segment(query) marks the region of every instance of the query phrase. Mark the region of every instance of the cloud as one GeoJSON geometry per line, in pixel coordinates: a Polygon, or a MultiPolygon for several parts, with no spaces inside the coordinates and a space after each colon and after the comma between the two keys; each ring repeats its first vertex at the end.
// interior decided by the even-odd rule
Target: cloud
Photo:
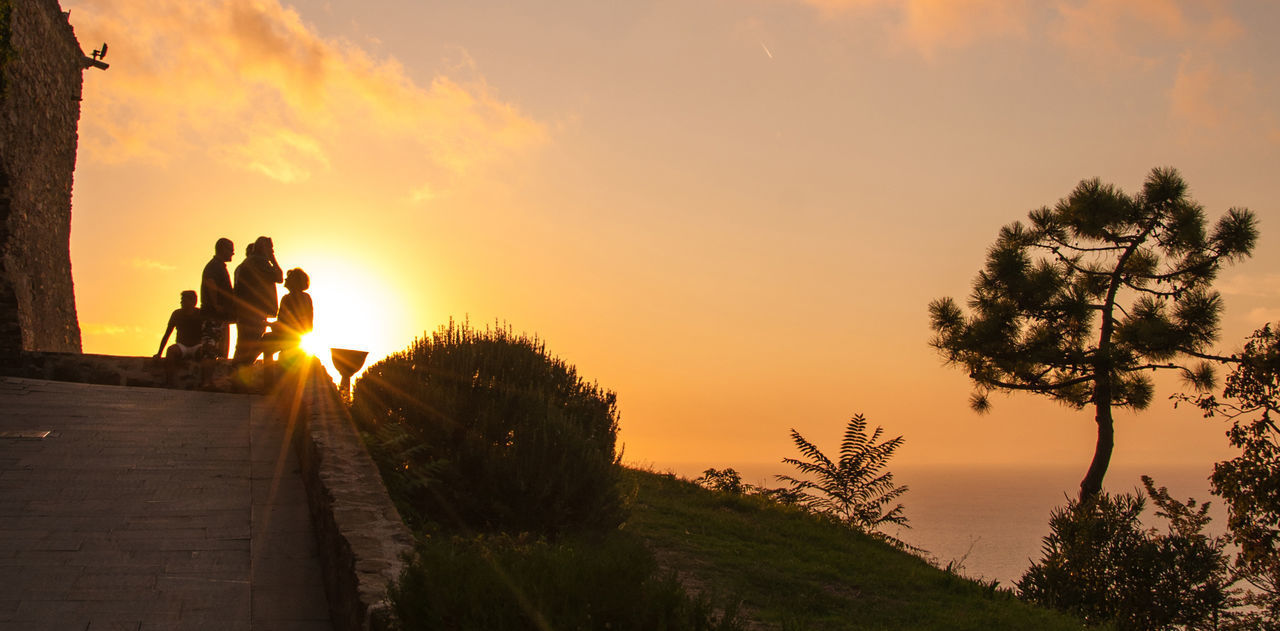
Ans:
{"type": "Polygon", "coordinates": [[[296,182],[335,168],[342,157],[395,148],[396,155],[413,155],[418,179],[457,175],[544,143],[547,128],[494,96],[480,76],[438,77],[421,86],[396,59],[375,57],[353,43],[321,37],[293,10],[274,0],[84,0],[66,3],[81,41],[109,41],[111,69],[86,81],[80,141],[86,159],[101,162],[147,161],[161,164],[201,155],[283,182],[296,182]]]}
{"type": "Polygon", "coordinates": [[[1280,308],[1275,308],[1259,307],[1250,310],[1245,318],[1250,322],[1255,323],[1258,328],[1267,323],[1280,323],[1280,308]]]}
{"type": "Polygon", "coordinates": [[[940,49],[959,48],[971,45],[984,38],[1022,36],[1026,34],[1030,16],[1029,5],[1026,0],[795,0],[815,8],[828,16],[837,16],[851,13],[864,14],[885,11],[891,22],[890,30],[898,41],[911,47],[926,57],[931,57],[940,49]]]}
{"type": "Polygon", "coordinates": [[[1212,61],[1203,61],[1190,54],[1184,54],[1180,61],[1170,93],[1170,115],[1175,121],[1214,131],[1229,127],[1262,125],[1261,113],[1254,111],[1257,96],[1253,74],[1247,70],[1224,70],[1212,61]]]}
{"type": "Polygon", "coordinates": [[[1256,274],[1236,273],[1222,278],[1215,282],[1215,287],[1221,294],[1229,296],[1269,297],[1280,297],[1280,274],[1256,274]]]}
{"type": "Polygon", "coordinates": [[[128,327],[110,324],[97,324],[92,323],[81,325],[82,334],[106,336],[122,335],[128,333],[137,333],[141,332],[140,327],[128,327]]]}
{"type": "Polygon", "coordinates": [[[159,261],[137,258],[135,258],[130,261],[132,268],[139,269],[161,271],[174,271],[176,267],[159,261]]]}
{"type": "Polygon", "coordinates": [[[430,184],[424,184],[413,189],[409,195],[409,200],[416,204],[431,201],[437,198],[437,193],[430,184]]]}
{"type": "Polygon", "coordinates": [[[1054,39],[1078,56],[1090,59],[1102,66],[1151,66],[1168,57],[1192,47],[1214,47],[1237,38],[1244,30],[1230,13],[1216,3],[1189,3],[1184,0],[1073,0],[1057,2],[1057,18],[1050,30],[1054,39]]]}

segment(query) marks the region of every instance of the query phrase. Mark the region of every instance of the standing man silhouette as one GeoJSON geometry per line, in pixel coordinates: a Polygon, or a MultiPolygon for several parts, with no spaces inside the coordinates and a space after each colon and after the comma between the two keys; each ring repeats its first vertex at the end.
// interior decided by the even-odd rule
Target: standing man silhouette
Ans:
{"type": "Polygon", "coordinates": [[[231,279],[226,266],[232,259],[234,252],[234,244],[230,239],[221,238],[216,241],[214,255],[203,269],[200,290],[200,311],[204,317],[203,336],[212,348],[212,358],[221,359],[227,358],[229,353],[229,335],[230,323],[236,319],[235,299],[231,279]]]}
{"type": "Polygon", "coordinates": [[[237,302],[237,341],[234,359],[235,364],[250,364],[262,353],[261,339],[266,329],[268,318],[277,315],[278,303],[276,284],[283,282],[283,273],[275,257],[272,239],[262,236],[254,242],[251,253],[235,270],[236,283],[234,289],[237,302]]]}

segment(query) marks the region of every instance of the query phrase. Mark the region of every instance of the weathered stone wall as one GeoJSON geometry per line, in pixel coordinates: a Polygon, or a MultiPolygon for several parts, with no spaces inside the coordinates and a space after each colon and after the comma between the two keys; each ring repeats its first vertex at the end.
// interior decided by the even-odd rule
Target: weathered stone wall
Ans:
{"type": "Polygon", "coordinates": [[[294,433],[294,445],[300,464],[318,544],[333,626],[340,631],[384,631],[397,627],[387,599],[389,586],[397,580],[413,547],[413,539],[389,496],[382,479],[330,378],[318,361],[313,358],[310,370],[292,370],[276,392],[277,402],[289,423],[300,430],[294,433]]]}
{"type": "Polygon", "coordinates": [[[0,0],[0,357],[16,355],[20,350],[80,352],[81,343],[73,290],[69,248],[72,179],[75,166],[82,80],[82,51],[57,0],[0,0]]]}

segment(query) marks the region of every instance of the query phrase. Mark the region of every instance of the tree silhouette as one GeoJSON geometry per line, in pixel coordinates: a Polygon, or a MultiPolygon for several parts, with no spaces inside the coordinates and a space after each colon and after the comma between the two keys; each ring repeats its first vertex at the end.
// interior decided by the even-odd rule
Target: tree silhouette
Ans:
{"type": "Polygon", "coordinates": [[[1216,464],[1211,479],[1213,492],[1225,500],[1228,508],[1228,527],[1237,551],[1235,565],[1237,576],[1249,582],[1254,589],[1245,595],[1245,601],[1254,607],[1250,615],[1258,618],[1257,629],[1280,630],[1280,431],[1276,417],[1280,415],[1280,333],[1267,325],[1251,334],[1239,358],[1239,362],[1227,378],[1223,394],[1226,400],[1220,401],[1210,394],[1194,400],[1208,416],[1223,415],[1233,422],[1227,433],[1230,444],[1241,451],[1236,457],[1216,464]]]}
{"type": "Polygon", "coordinates": [[[1249,256],[1258,237],[1254,215],[1244,208],[1231,208],[1208,234],[1203,208],[1187,196],[1187,185],[1174,168],[1156,168],[1148,175],[1141,193],[1132,196],[1095,178],[1083,181],[1054,207],[1030,211],[1028,225],[1018,222],[1003,227],[972,287],[968,317],[952,298],[935,299],[929,306],[935,337],[930,342],[948,362],[966,369],[976,388],[971,402],[976,411],[987,411],[990,391],[1027,391],[1045,395],[1074,408],[1094,406],[1098,435],[1094,456],[1081,485],[1081,498],[1099,494],[1114,445],[1112,407],[1146,408],[1154,392],[1149,374],[1157,370],[1178,370],[1193,387],[1208,388],[1214,383],[1213,367],[1207,360],[1223,360],[1207,350],[1217,338],[1221,298],[1210,286],[1222,264],[1249,256]]]}
{"type": "Polygon", "coordinates": [[[887,507],[909,489],[905,486],[895,486],[892,473],[883,470],[893,453],[905,441],[901,436],[881,442],[882,428],[878,426],[869,437],[866,432],[866,418],[858,413],[848,422],[838,461],[833,461],[792,428],[791,437],[806,460],[784,458],[782,462],[795,466],[801,478],[784,475],[776,476],[778,480],[789,483],[793,492],[800,496],[799,503],[814,512],[832,516],[848,526],[905,549],[912,547],[879,529],[888,524],[908,526],[902,505],[887,507]]]}

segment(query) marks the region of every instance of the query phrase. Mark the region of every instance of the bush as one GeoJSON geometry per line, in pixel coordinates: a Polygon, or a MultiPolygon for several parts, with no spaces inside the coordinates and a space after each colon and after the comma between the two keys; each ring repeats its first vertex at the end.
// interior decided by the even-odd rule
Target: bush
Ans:
{"type": "Polygon", "coordinates": [[[482,331],[451,322],[427,338],[417,339],[410,347],[371,366],[354,388],[353,415],[366,434],[371,450],[406,517],[416,528],[432,522],[459,528],[554,534],[566,529],[615,527],[624,514],[618,484],[620,468],[615,446],[618,423],[615,394],[580,378],[574,367],[547,354],[543,342],[499,327],[482,331]]]}
{"type": "Polygon", "coordinates": [[[405,629],[534,629],[691,630],[740,629],[732,605],[724,616],[714,616],[708,599],[689,597],[673,574],[660,575],[652,556],[638,538],[616,531],[605,537],[584,539],[565,538],[555,543],[502,536],[426,540],[418,545],[416,557],[390,595],[397,616],[405,629]]]}
{"type": "Polygon", "coordinates": [[[1207,502],[1196,509],[1193,500],[1183,504],[1171,499],[1165,488],[1155,489],[1150,479],[1144,476],[1147,495],[1159,508],[1156,514],[1170,521],[1167,533],[1144,529],[1140,522],[1146,499],[1136,494],[1099,494],[1081,501],[1070,500],[1066,507],[1053,511],[1050,521],[1051,533],[1043,539],[1043,559],[1032,566],[1017,583],[1024,600],[1077,615],[1094,625],[1112,621],[1122,630],[1185,629],[1214,628],[1227,619],[1233,603],[1224,538],[1208,538],[1202,531],[1209,521],[1207,502]]]}

